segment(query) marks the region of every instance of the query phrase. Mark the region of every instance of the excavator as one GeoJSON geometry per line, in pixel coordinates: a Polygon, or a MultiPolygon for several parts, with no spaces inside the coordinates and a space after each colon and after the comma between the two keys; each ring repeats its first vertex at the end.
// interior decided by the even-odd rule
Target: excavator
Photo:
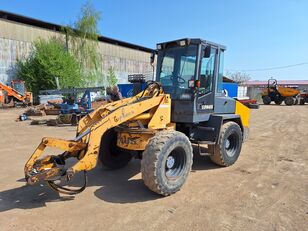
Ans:
{"type": "Polygon", "coordinates": [[[11,86],[6,85],[0,82],[0,108],[3,107],[13,107],[16,105],[31,105],[33,102],[33,97],[31,92],[26,91],[25,84],[25,82],[21,80],[12,80],[11,82],[11,86]]]}
{"type": "Polygon", "coordinates": [[[154,67],[155,56],[157,61],[155,81],[148,81],[146,88],[137,95],[109,103],[98,108],[84,117],[79,122],[75,138],[67,140],[57,138],[45,137],[26,163],[24,170],[27,184],[31,185],[45,181],[51,188],[60,193],[69,194],[76,194],[81,192],[87,187],[87,172],[94,168],[99,161],[105,168],[116,169],[126,166],[132,158],[141,159],[141,172],[144,183],[150,190],[164,196],[170,195],[180,190],[187,178],[193,162],[193,146],[201,156],[209,156],[214,163],[221,166],[230,166],[236,162],[241,152],[242,144],[248,137],[250,112],[248,108],[239,102],[224,95],[222,87],[223,57],[226,47],[203,39],[190,39],[186,38],[157,44],[157,50],[151,56],[151,63],[154,67]],[[84,178],[83,185],[78,188],[69,184],[70,180],[79,172],[83,173],[84,178]],[[49,155],[43,154],[46,147],[59,149],[60,154],[49,155]]]}

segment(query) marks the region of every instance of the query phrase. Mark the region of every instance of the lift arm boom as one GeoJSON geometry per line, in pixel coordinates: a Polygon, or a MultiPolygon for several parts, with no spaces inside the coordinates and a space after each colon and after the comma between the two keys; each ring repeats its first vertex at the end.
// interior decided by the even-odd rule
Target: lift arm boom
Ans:
{"type": "Polygon", "coordinates": [[[7,92],[8,96],[12,96],[19,100],[19,101],[23,102],[25,98],[24,97],[23,95],[22,95],[17,91],[13,88],[6,85],[0,82],[0,90],[5,90],[3,91],[7,92]]]}
{"type": "Polygon", "coordinates": [[[102,106],[97,109],[80,120],[77,131],[77,135],[75,139],[70,141],[53,138],[43,138],[40,144],[25,165],[25,176],[28,183],[33,184],[41,180],[53,180],[58,179],[65,174],[69,179],[76,173],[80,171],[88,171],[95,167],[97,162],[100,146],[101,138],[106,131],[125,122],[145,118],[151,123],[152,119],[158,120],[155,129],[159,128],[164,129],[170,120],[171,101],[169,95],[164,94],[159,87],[154,89],[148,89],[136,96],[111,103],[102,106]],[[44,150],[47,146],[60,149],[65,152],[56,156],[50,156],[40,159],[44,150]],[[79,159],[79,161],[71,167],[67,169],[65,167],[65,160],[72,157],[79,159]],[[150,114],[150,117],[145,115],[150,114]]]}

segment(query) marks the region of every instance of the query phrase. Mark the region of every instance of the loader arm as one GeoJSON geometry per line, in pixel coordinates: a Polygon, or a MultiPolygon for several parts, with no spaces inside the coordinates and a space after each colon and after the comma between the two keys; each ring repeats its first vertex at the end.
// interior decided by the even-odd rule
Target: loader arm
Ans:
{"type": "Polygon", "coordinates": [[[97,158],[99,150],[101,138],[102,136],[107,130],[125,122],[133,119],[143,113],[161,104],[166,95],[161,95],[156,97],[155,97],[138,102],[134,103],[130,103],[122,106],[120,106],[113,110],[96,123],[89,128],[85,132],[80,134],[81,139],[85,134],[84,138],[88,140],[87,144],[87,150],[83,158],[71,168],[74,173],[83,170],[90,170],[96,166],[97,158]]]}
{"type": "Polygon", "coordinates": [[[18,100],[22,102],[23,102],[25,97],[18,92],[18,91],[13,88],[3,84],[0,81],[0,91],[1,89],[4,90],[6,93],[7,91],[8,96],[10,96],[14,97],[18,100]]]}
{"type": "Polygon", "coordinates": [[[154,90],[150,88],[136,96],[107,104],[100,107],[80,120],[77,130],[77,134],[75,140],[65,140],[53,138],[43,138],[40,144],[25,165],[25,176],[28,184],[33,184],[43,180],[48,181],[55,181],[66,175],[69,180],[75,173],[82,171],[86,171],[90,170],[96,166],[99,153],[101,138],[106,131],[119,125],[125,122],[146,118],[151,122],[151,117],[155,118],[155,113],[160,110],[160,107],[168,112],[160,116],[160,121],[164,121],[161,126],[161,128],[165,127],[170,121],[170,105],[171,103],[170,96],[163,93],[161,89],[154,88],[154,90]],[[51,147],[61,149],[64,153],[52,156],[42,157],[45,147],[51,147]],[[79,161],[67,169],[65,165],[65,159],[76,157],[79,161]],[[165,116],[169,118],[162,118],[165,116]]]}

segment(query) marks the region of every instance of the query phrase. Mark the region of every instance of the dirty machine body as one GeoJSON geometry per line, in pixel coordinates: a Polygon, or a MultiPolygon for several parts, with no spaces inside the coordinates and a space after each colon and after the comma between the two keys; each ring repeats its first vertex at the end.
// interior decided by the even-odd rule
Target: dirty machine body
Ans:
{"type": "Polygon", "coordinates": [[[241,150],[242,142],[247,139],[249,127],[249,109],[239,102],[224,95],[222,87],[223,57],[225,47],[211,42],[199,39],[183,39],[174,41],[157,44],[157,49],[153,56],[157,55],[156,81],[148,81],[146,89],[133,97],[120,100],[104,105],[83,117],[79,122],[76,137],[71,140],[65,140],[45,137],[25,165],[25,176],[28,184],[34,184],[41,181],[45,181],[54,189],[62,193],[75,194],[84,190],[86,183],[86,174],[84,184],[80,189],[73,189],[58,185],[58,181],[70,180],[76,173],[89,171],[95,167],[99,160],[103,166],[112,169],[124,167],[133,157],[141,159],[141,172],[144,183],[151,190],[159,194],[167,196],[179,190],[185,182],[192,167],[193,147],[197,149],[200,155],[208,155],[213,162],[221,166],[228,166],[234,164],[238,158],[241,150]],[[47,146],[60,149],[62,154],[47,156],[42,153],[47,146]],[[67,160],[71,158],[77,159],[73,164],[69,165],[67,160]],[[203,145],[207,145],[207,151],[203,151],[203,145]]]}

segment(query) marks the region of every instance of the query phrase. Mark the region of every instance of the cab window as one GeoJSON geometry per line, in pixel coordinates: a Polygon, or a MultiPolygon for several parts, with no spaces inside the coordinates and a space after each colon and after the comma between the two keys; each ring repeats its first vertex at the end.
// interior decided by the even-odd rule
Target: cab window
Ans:
{"type": "Polygon", "coordinates": [[[223,92],[223,79],[224,63],[224,52],[222,49],[220,52],[219,67],[219,69],[217,83],[217,87],[216,92],[219,93],[223,92]]]}
{"type": "Polygon", "coordinates": [[[204,46],[202,49],[202,54],[200,76],[199,81],[200,79],[200,88],[199,90],[200,94],[206,94],[210,92],[212,92],[213,88],[214,74],[216,54],[217,54],[217,49],[211,47],[210,54],[206,54],[206,49],[204,46]]]}

